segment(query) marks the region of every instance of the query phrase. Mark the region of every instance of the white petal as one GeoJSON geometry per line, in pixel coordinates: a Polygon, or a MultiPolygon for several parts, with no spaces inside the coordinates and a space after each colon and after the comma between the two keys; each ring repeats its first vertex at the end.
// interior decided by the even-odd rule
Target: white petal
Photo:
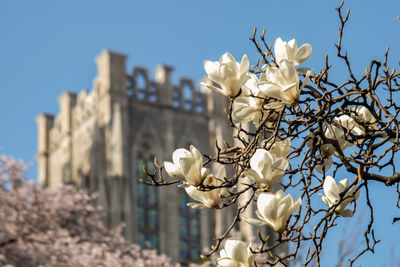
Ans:
{"type": "Polygon", "coordinates": [[[217,62],[213,62],[209,60],[205,60],[203,64],[204,66],[204,68],[210,80],[214,81],[214,82],[218,83],[220,82],[219,73],[219,63],[217,62]]]}
{"type": "Polygon", "coordinates": [[[353,215],[353,211],[349,209],[346,209],[341,212],[340,213],[341,216],[344,217],[352,217],[353,215]]]}
{"type": "Polygon", "coordinates": [[[197,209],[201,209],[208,208],[204,205],[199,203],[187,203],[187,206],[191,207],[189,208],[197,209]]]}
{"type": "Polygon", "coordinates": [[[243,55],[240,65],[240,71],[239,69],[240,77],[246,76],[249,69],[250,64],[248,58],[246,54],[244,55],[243,55]]]}
{"type": "Polygon", "coordinates": [[[253,218],[247,217],[242,217],[241,220],[255,226],[262,226],[268,224],[265,221],[259,220],[253,218]]]}
{"type": "Polygon", "coordinates": [[[262,184],[264,182],[260,176],[259,176],[257,172],[252,169],[248,169],[244,171],[245,175],[249,178],[253,180],[255,182],[259,184],[262,184]]]}
{"type": "Polygon", "coordinates": [[[274,47],[275,57],[278,62],[282,60],[283,59],[287,59],[286,51],[285,47],[285,43],[283,42],[281,38],[277,38],[274,44],[274,47]]]}
{"type": "Polygon", "coordinates": [[[343,179],[337,184],[338,189],[338,193],[340,193],[344,191],[345,189],[349,187],[349,182],[347,178],[343,179]]]}
{"type": "Polygon", "coordinates": [[[331,202],[335,202],[335,201],[339,200],[339,194],[335,180],[330,176],[326,176],[324,181],[323,188],[325,195],[329,198],[331,202]]]}
{"type": "Polygon", "coordinates": [[[279,190],[274,194],[276,198],[281,199],[283,199],[285,195],[284,191],[281,189],[279,190]]]}
{"type": "Polygon", "coordinates": [[[190,152],[187,150],[183,148],[178,148],[180,149],[175,150],[172,155],[173,161],[173,162],[176,166],[180,166],[180,159],[183,158],[190,158],[191,156],[190,152]]]}
{"type": "Polygon", "coordinates": [[[277,216],[277,212],[279,201],[272,193],[261,193],[258,198],[257,203],[257,207],[261,215],[265,218],[272,222],[276,221],[277,216]]]}
{"type": "Polygon", "coordinates": [[[323,202],[329,207],[333,206],[332,205],[332,204],[327,197],[326,197],[322,194],[318,194],[320,195],[323,202]]]}
{"type": "MultiPolygon", "coordinates": [[[[293,202],[292,198],[290,194],[287,194],[279,203],[277,213],[277,218],[283,218],[284,224],[286,224],[287,217],[288,219],[290,215],[289,212],[291,205],[292,207],[293,202]]],[[[279,226],[278,228],[280,228],[279,226]]]]}
{"type": "Polygon", "coordinates": [[[271,154],[267,150],[263,149],[257,149],[253,156],[252,156],[250,160],[250,164],[251,168],[257,172],[260,176],[265,177],[270,174],[271,170],[271,166],[273,162],[273,158],[271,154]]]}
{"type": "Polygon", "coordinates": [[[221,56],[220,60],[220,64],[227,63],[236,63],[236,61],[234,57],[228,52],[225,53],[225,54],[221,56]]]}
{"type": "Polygon", "coordinates": [[[267,109],[272,109],[278,111],[278,112],[282,110],[287,104],[286,102],[274,102],[264,105],[264,108],[267,109]]]}
{"type": "Polygon", "coordinates": [[[242,89],[243,89],[246,91],[246,95],[250,95],[259,96],[261,92],[259,90],[257,86],[260,81],[259,80],[255,74],[251,73],[247,73],[247,76],[249,76],[249,78],[246,82],[242,89]]]}
{"type": "Polygon", "coordinates": [[[185,188],[185,189],[188,195],[195,200],[200,201],[198,202],[203,202],[204,197],[203,196],[203,195],[205,192],[199,190],[195,187],[193,186],[189,186],[185,188]]]}
{"type": "Polygon", "coordinates": [[[217,259],[218,266],[221,267],[239,267],[239,264],[235,261],[229,258],[221,258],[217,259]]]}
{"type": "Polygon", "coordinates": [[[190,150],[194,158],[197,162],[202,162],[202,155],[198,149],[192,145],[190,146],[190,150]]]}
{"type": "Polygon", "coordinates": [[[303,44],[299,49],[298,48],[295,56],[295,60],[299,63],[301,63],[308,59],[311,56],[312,48],[310,44],[306,43],[307,44],[303,44]]]}
{"type": "Polygon", "coordinates": [[[247,246],[243,241],[231,239],[228,239],[225,244],[225,250],[227,254],[227,256],[237,262],[246,262],[247,260],[247,246]]]}
{"type": "Polygon", "coordinates": [[[286,47],[287,59],[290,60],[295,60],[295,55],[297,48],[297,42],[294,38],[287,43],[285,47],[286,47]]]}
{"type": "Polygon", "coordinates": [[[258,89],[264,94],[269,97],[280,100],[285,101],[286,101],[286,99],[283,95],[282,92],[282,88],[278,85],[272,82],[267,81],[265,82],[260,82],[259,86],[258,84],[258,89]]]}
{"type": "Polygon", "coordinates": [[[214,86],[207,83],[203,83],[202,81],[201,85],[209,89],[221,94],[226,95],[224,91],[220,88],[214,86]]]}
{"type": "Polygon", "coordinates": [[[291,39],[287,44],[291,50],[293,50],[297,49],[297,41],[295,39],[291,39]]]}
{"type": "Polygon", "coordinates": [[[226,178],[226,170],[224,166],[222,165],[221,165],[217,172],[215,176],[222,181],[226,178]]]}
{"type": "Polygon", "coordinates": [[[176,179],[183,180],[184,180],[184,177],[180,169],[176,167],[173,163],[169,162],[164,162],[164,168],[168,174],[170,176],[176,179]]]}
{"type": "Polygon", "coordinates": [[[283,77],[287,79],[286,84],[289,84],[298,82],[298,76],[297,72],[295,68],[291,62],[287,60],[283,60],[280,64],[280,70],[283,76],[283,77]]]}
{"type": "Polygon", "coordinates": [[[272,164],[272,168],[280,171],[285,172],[289,164],[289,163],[288,159],[284,158],[280,158],[278,159],[272,164]]]}
{"type": "Polygon", "coordinates": [[[296,70],[301,73],[306,73],[310,71],[311,73],[311,69],[306,67],[298,67],[296,70]]]}
{"type": "Polygon", "coordinates": [[[300,198],[296,200],[293,204],[290,209],[290,214],[292,214],[296,211],[300,209],[302,201],[302,199],[300,198]]]}
{"type": "Polygon", "coordinates": [[[333,160],[331,156],[329,156],[323,159],[323,163],[320,165],[316,165],[315,167],[316,171],[322,174],[324,173],[324,169],[326,173],[329,170],[333,163],[333,160]]]}
{"type": "Polygon", "coordinates": [[[275,142],[269,150],[269,152],[277,157],[277,158],[286,157],[289,153],[291,145],[290,138],[286,138],[285,140],[281,141],[275,141],[275,142]]]}

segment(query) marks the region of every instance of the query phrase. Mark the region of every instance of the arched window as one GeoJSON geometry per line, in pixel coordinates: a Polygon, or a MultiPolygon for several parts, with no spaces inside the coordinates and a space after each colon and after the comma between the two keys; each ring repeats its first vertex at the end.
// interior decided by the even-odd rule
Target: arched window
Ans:
{"type": "Polygon", "coordinates": [[[146,98],[146,94],[147,82],[146,78],[144,74],[140,72],[138,72],[137,76],[136,74],[135,86],[136,84],[137,94],[137,98],[141,100],[145,99],[146,98]]]}
{"type": "Polygon", "coordinates": [[[192,103],[193,101],[193,90],[190,85],[191,84],[185,83],[182,88],[184,103],[184,109],[187,110],[191,110],[193,107],[192,103]]]}
{"type": "Polygon", "coordinates": [[[153,166],[153,155],[147,158],[140,155],[137,160],[136,166],[137,170],[137,191],[136,195],[137,211],[137,226],[138,232],[137,236],[136,241],[139,245],[146,245],[148,242],[152,248],[157,249],[159,248],[158,228],[158,187],[146,185],[139,181],[139,179],[143,179],[145,181],[149,181],[145,174],[143,168],[145,165],[148,172],[152,172],[154,167],[153,166]]]}
{"type": "Polygon", "coordinates": [[[158,88],[156,83],[152,82],[151,84],[150,82],[150,85],[148,93],[148,100],[153,103],[156,102],[157,102],[158,98],[158,88]]]}
{"type": "Polygon", "coordinates": [[[181,106],[181,95],[182,93],[179,87],[174,87],[173,92],[173,101],[172,105],[176,108],[182,107],[181,106]]]}
{"type": "Polygon", "coordinates": [[[188,207],[186,203],[193,202],[193,200],[187,194],[183,189],[179,191],[179,232],[180,236],[179,253],[181,260],[186,261],[191,261],[199,259],[200,252],[200,215],[199,210],[188,207]]]}

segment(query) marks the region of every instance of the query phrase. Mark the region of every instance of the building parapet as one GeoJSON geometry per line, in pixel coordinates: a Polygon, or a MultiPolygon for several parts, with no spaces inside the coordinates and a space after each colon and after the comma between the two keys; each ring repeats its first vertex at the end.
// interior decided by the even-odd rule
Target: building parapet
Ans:
{"type": "Polygon", "coordinates": [[[94,89],[90,92],[83,90],[77,94],[69,92],[64,92],[59,99],[60,112],[52,120],[52,124],[44,127],[42,132],[48,137],[42,140],[47,140],[46,150],[52,151],[58,147],[61,141],[65,136],[69,135],[96,114],[99,115],[104,108],[103,104],[99,102],[101,98],[107,95],[112,95],[154,105],[159,105],[163,107],[169,107],[178,111],[190,112],[202,116],[208,115],[212,116],[213,110],[210,104],[210,97],[207,96],[212,92],[207,92],[196,89],[195,83],[191,78],[182,77],[176,85],[172,81],[173,67],[165,65],[158,65],[154,72],[154,79],[149,78],[149,71],[145,68],[135,66],[130,73],[126,73],[125,66],[127,56],[125,55],[105,50],[95,59],[98,69],[98,74],[94,81],[94,89]],[[121,82],[125,79],[125,83],[121,82]]]}
{"type": "Polygon", "coordinates": [[[172,107],[180,110],[189,111],[200,114],[205,114],[207,110],[205,99],[207,95],[196,89],[195,84],[193,80],[185,77],[181,78],[178,85],[172,85],[171,78],[172,67],[161,65],[156,68],[155,74],[156,80],[150,80],[147,69],[140,67],[133,68],[132,74],[127,74],[127,93],[130,97],[143,102],[156,103],[172,107]],[[167,74],[159,74],[163,72],[167,74]]]}

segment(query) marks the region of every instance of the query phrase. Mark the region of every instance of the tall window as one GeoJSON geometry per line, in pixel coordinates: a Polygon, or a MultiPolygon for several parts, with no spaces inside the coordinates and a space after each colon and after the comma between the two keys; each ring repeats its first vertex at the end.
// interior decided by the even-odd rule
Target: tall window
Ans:
{"type": "Polygon", "coordinates": [[[153,157],[146,158],[142,156],[139,156],[137,162],[137,191],[136,195],[137,207],[137,221],[138,233],[136,242],[140,245],[145,245],[147,241],[153,249],[158,249],[159,245],[158,232],[158,194],[157,187],[153,186],[146,185],[140,182],[139,179],[144,179],[142,180],[148,181],[144,172],[143,167],[144,165],[149,173],[153,171],[153,157]]]}
{"type": "Polygon", "coordinates": [[[185,190],[180,190],[179,193],[179,220],[180,242],[180,258],[185,261],[191,261],[199,259],[200,251],[200,229],[199,210],[190,208],[186,204],[194,201],[186,194],[185,190]]]}

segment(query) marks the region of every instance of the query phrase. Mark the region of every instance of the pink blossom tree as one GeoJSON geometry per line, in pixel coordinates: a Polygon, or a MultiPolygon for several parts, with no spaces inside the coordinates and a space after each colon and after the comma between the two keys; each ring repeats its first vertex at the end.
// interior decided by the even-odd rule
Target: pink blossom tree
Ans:
{"type": "Polygon", "coordinates": [[[121,228],[112,230],[107,229],[101,221],[103,214],[101,208],[93,205],[95,198],[70,186],[53,189],[40,189],[32,181],[28,181],[25,177],[27,166],[24,162],[5,156],[0,156],[0,265],[17,266],[171,266],[170,259],[164,255],[157,255],[156,251],[144,249],[123,239],[120,233],[121,228]]]}

